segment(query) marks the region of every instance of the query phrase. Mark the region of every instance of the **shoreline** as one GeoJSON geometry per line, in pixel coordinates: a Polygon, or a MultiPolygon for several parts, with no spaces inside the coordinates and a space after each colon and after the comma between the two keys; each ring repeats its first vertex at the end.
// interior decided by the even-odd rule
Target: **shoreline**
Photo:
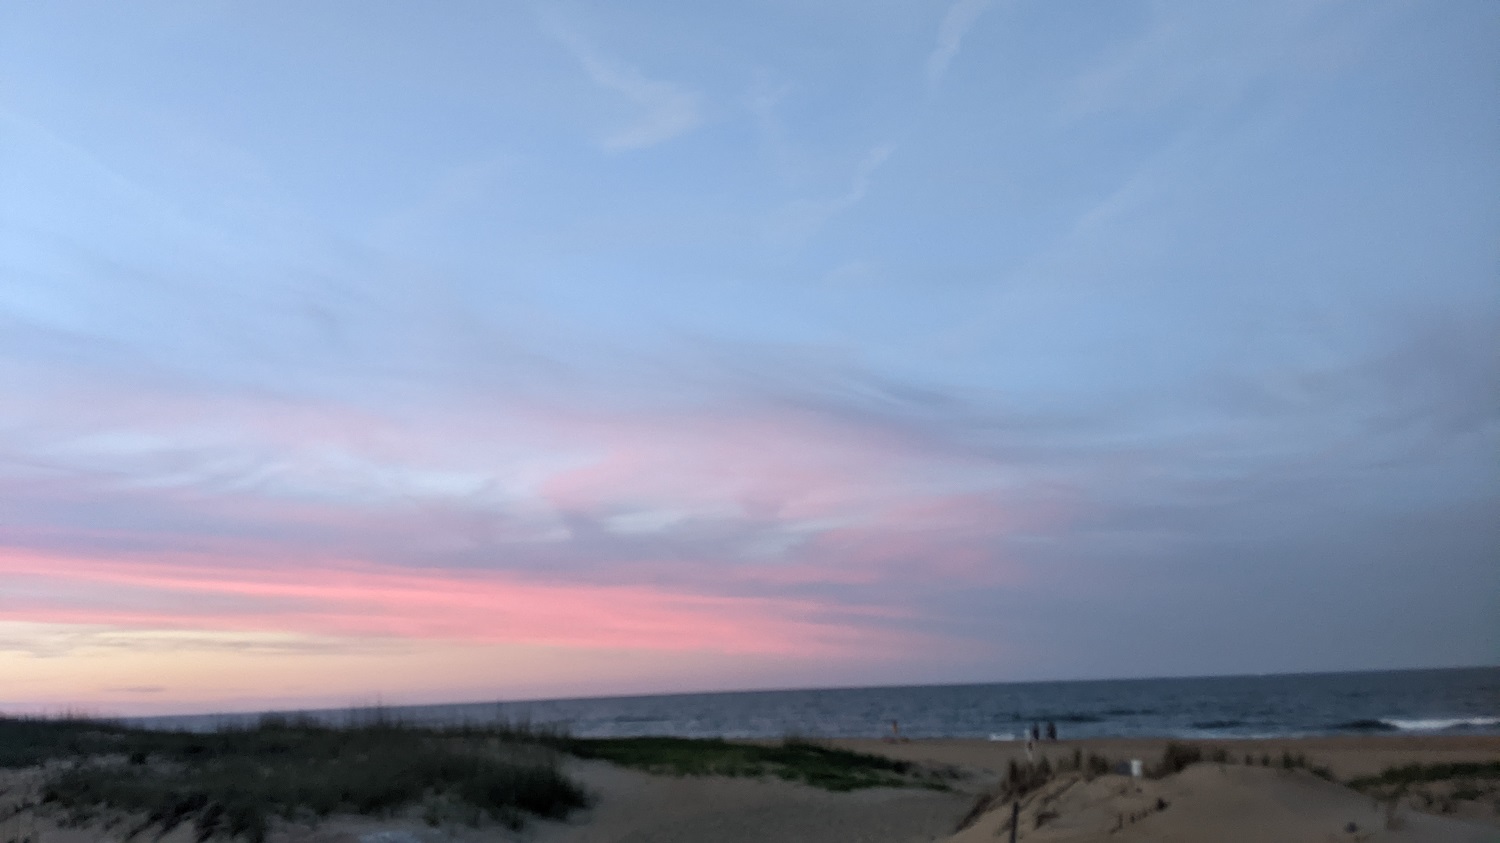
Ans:
{"type": "MultiPolygon", "coordinates": [[[[1084,738],[1037,743],[1037,757],[1057,758],[1077,751],[1093,753],[1115,760],[1137,758],[1149,761],[1160,757],[1169,743],[1198,746],[1207,751],[1223,747],[1237,763],[1246,755],[1270,756],[1274,764],[1284,751],[1304,755],[1307,765],[1327,767],[1340,779],[1377,774],[1391,767],[1414,763],[1425,764],[1500,760],[1500,735],[1383,735],[1315,736],[1279,738],[1233,738],[1187,739],[1176,737],[1134,738],[1084,738]]],[[[1002,770],[1010,760],[1025,761],[1025,741],[994,741],[966,738],[916,738],[895,742],[884,739],[828,739],[828,745],[915,762],[946,764],[978,770],[1002,770]]]]}
{"type": "MultiPolygon", "coordinates": [[[[614,753],[535,745],[521,754],[488,734],[441,736],[460,757],[485,755],[552,765],[582,796],[574,809],[528,814],[524,828],[467,820],[448,796],[418,794],[407,806],[353,813],[346,808],[314,820],[255,797],[266,820],[264,843],[597,843],[606,839],[644,843],[758,843],[983,843],[1006,838],[1012,810],[1020,812],[1019,840],[1035,843],[1185,843],[1208,840],[1230,843],[1294,840],[1345,843],[1492,843],[1500,840],[1500,736],[1438,735],[1319,736],[1271,739],[1086,738],[1037,743],[1030,766],[1024,742],[962,738],[707,741],[680,754],[676,744],[656,748],[613,745],[614,753]],[[844,786],[816,786],[813,779],[756,763],[726,775],[723,767],[691,763],[703,753],[740,753],[758,744],[778,753],[792,746],[814,754],[841,749],[881,758],[844,756],[866,772],[845,770],[844,786]],[[1143,777],[1120,773],[1120,761],[1141,760],[1143,777]],[[1411,773],[1388,781],[1367,778],[1409,766],[1411,773]],[[652,751],[664,767],[631,763],[652,751]]],[[[70,843],[131,839],[130,829],[151,827],[146,813],[86,808],[81,815],[37,803],[44,778],[73,764],[67,755],[40,765],[0,770],[0,837],[70,843]]],[[[342,772],[362,779],[398,776],[427,742],[400,729],[353,734],[360,763],[342,772]]],[[[204,806],[183,804],[179,821],[157,822],[154,832],[162,843],[193,843],[201,837],[204,806]]],[[[184,761],[165,750],[158,760],[103,756],[92,768],[169,773],[184,761]]],[[[269,764],[253,732],[225,736],[228,764],[269,764]]],[[[280,775],[302,776],[325,760],[310,750],[280,775]]],[[[215,833],[214,840],[255,841],[251,834],[215,833]]],[[[268,738],[291,742],[296,726],[279,738],[273,725],[268,738]]]]}

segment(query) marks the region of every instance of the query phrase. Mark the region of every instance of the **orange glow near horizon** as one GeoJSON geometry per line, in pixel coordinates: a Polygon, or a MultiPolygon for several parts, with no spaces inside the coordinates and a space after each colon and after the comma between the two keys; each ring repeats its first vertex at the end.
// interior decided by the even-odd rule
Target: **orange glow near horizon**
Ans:
{"type": "Polygon", "coordinates": [[[0,712],[53,714],[70,711],[115,716],[256,710],[528,699],[732,688],[739,682],[787,663],[790,657],[761,654],[738,654],[731,669],[723,655],[709,650],[663,653],[650,650],[384,638],[341,638],[293,634],[209,633],[194,630],[129,632],[88,625],[0,622],[0,636],[21,634],[38,643],[61,638],[68,652],[53,655],[0,651],[0,674],[7,678],[0,695],[0,712]]]}

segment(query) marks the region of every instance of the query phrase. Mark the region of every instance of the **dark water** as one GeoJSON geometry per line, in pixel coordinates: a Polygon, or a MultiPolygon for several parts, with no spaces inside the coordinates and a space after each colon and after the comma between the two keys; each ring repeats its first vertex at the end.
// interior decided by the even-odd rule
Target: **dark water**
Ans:
{"type": "MultiPolygon", "coordinates": [[[[824,737],[867,737],[888,734],[893,718],[907,737],[1015,738],[1033,721],[1055,721],[1061,738],[1118,736],[1251,737],[1347,734],[1500,734],[1500,668],[1172,679],[1160,679],[716,693],[400,707],[387,708],[382,714],[410,723],[449,724],[523,720],[561,726],[577,736],[669,736],[780,737],[790,734],[824,737]]],[[[136,721],[162,727],[212,728],[218,725],[254,722],[256,714],[141,719],[136,721]]],[[[333,724],[370,718],[369,709],[304,712],[333,724]]]]}

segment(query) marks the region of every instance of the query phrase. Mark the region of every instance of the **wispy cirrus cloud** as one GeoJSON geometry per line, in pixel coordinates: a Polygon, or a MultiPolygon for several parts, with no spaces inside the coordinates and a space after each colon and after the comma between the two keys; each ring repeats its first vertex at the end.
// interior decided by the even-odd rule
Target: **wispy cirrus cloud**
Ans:
{"type": "MultiPolygon", "coordinates": [[[[1345,18],[1332,12],[1334,7],[1279,0],[1265,3],[1225,9],[1164,4],[1153,5],[1143,31],[1103,54],[1074,80],[1063,102],[1062,114],[1075,120],[1105,113],[1146,113],[1191,101],[1193,113],[1203,122],[1232,111],[1245,94],[1273,81],[1307,73],[1310,79],[1334,75],[1366,51],[1367,30],[1383,25],[1399,4],[1372,7],[1369,17],[1345,18]]],[[[1282,102],[1283,106],[1296,104],[1293,98],[1282,102]]]]}
{"type": "Polygon", "coordinates": [[[607,150],[630,150],[653,146],[675,138],[695,128],[701,122],[699,96],[684,85],[649,77],[635,66],[609,58],[570,27],[553,21],[550,28],[553,35],[577,60],[593,83],[627,99],[637,110],[636,118],[627,125],[609,132],[600,141],[607,150]]]}
{"type": "Polygon", "coordinates": [[[746,98],[746,104],[754,120],[762,145],[780,180],[789,180],[794,168],[795,155],[786,124],[778,110],[795,88],[789,83],[775,79],[769,72],[761,71],[756,73],[746,98]]]}
{"type": "Polygon", "coordinates": [[[844,610],[836,622],[823,617],[826,608],[806,601],[690,594],[641,585],[599,586],[537,582],[497,571],[420,569],[318,558],[301,558],[290,564],[221,555],[84,558],[0,547],[0,572],[18,595],[6,612],[7,623],[68,624],[134,631],[84,636],[92,647],[113,640],[135,646],[150,644],[153,636],[166,646],[185,633],[199,646],[205,641],[220,647],[284,647],[302,637],[312,640],[442,640],[542,644],[578,648],[615,648],[656,651],[699,650],[752,653],[835,652],[880,641],[889,647],[898,639],[868,621],[853,624],[856,614],[844,610]]]}
{"type": "Polygon", "coordinates": [[[896,150],[896,144],[888,142],[872,147],[858,162],[846,190],[833,197],[799,199],[783,207],[776,216],[772,225],[773,239],[785,242],[800,242],[814,235],[831,220],[855,207],[865,199],[870,189],[874,175],[896,150]]]}
{"type": "Polygon", "coordinates": [[[964,38],[983,14],[994,5],[993,0],[955,0],[945,13],[939,25],[936,43],[926,62],[926,75],[930,85],[937,85],[947,73],[949,67],[960,51],[964,38]]]}

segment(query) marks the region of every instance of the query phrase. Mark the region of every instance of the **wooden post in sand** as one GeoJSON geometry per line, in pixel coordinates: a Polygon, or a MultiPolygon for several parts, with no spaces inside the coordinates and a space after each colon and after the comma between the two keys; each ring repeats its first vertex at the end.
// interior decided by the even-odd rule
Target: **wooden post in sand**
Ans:
{"type": "Polygon", "coordinates": [[[1013,804],[1010,839],[1010,843],[1016,843],[1019,823],[1019,802],[1017,799],[1013,804]]]}

